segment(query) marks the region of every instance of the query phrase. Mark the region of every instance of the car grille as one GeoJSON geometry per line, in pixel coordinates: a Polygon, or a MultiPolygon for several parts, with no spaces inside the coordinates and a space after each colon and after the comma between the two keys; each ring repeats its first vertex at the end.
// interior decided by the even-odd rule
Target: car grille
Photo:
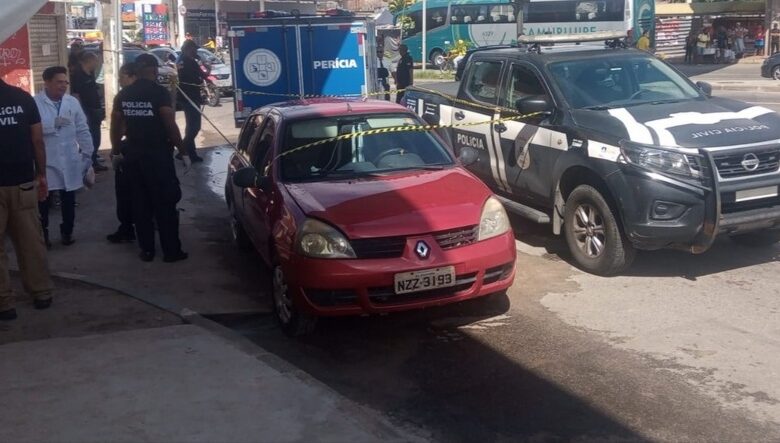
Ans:
{"type": "Polygon", "coordinates": [[[368,295],[371,302],[378,305],[401,303],[439,298],[446,298],[454,296],[461,292],[469,290],[474,284],[478,273],[471,273],[462,275],[456,277],[456,283],[454,286],[404,294],[395,294],[393,286],[373,288],[368,288],[368,295]]]}
{"type": "MultiPolygon", "coordinates": [[[[357,258],[367,259],[390,258],[400,257],[403,253],[407,241],[407,237],[401,236],[395,237],[384,237],[349,240],[356,254],[357,258]]],[[[479,230],[479,226],[470,226],[468,227],[436,232],[431,234],[442,249],[446,250],[468,245],[476,242],[478,237],[479,230]]]]}
{"type": "Polygon", "coordinates": [[[324,307],[328,307],[347,306],[356,304],[358,297],[356,292],[350,289],[344,290],[332,290],[306,289],[303,291],[309,300],[316,305],[324,307]]]}
{"type": "Polygon", "coordinates": [[[774,172],[780,167],[780,148],[772,148],[759,151],[734,153],[718,155],[714,155],[713,159],[717,168],[721,178],[734,178],[774,172]],[[760,162],[755,170],[747,170],[742,166],[742,162],[749,153],[754,154],[760,162]]]}

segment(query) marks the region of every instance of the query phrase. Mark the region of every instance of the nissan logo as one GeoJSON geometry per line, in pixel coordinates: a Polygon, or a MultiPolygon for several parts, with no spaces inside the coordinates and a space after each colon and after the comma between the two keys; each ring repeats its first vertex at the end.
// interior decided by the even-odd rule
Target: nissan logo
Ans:
{"type": "Polygon", "coordinates": [[[756,155],[752,153],[744,154],[743,160],[741,162],[742,167],[747,171],[754,171],[760,166],[760,161],[756,155]]]}
{"type": "Polygon", "coordinates": [[[430,252],[430,248],[427,243],[421,240],[417,242],[415,249],[415,253],[422,259],[427,259],[429,256],[430,252]]]}

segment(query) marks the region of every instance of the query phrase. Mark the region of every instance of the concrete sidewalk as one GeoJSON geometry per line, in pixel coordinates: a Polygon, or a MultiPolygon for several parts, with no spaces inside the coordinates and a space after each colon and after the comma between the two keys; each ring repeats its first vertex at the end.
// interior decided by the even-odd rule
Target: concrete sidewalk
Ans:
{"type": "Polygon", "coordinates": [[[3,441],[26,442],[160,442],[164,441],[211,442],[416,441],[423,441],[419,436],[395,428],[379,415],[349,401],[273,356],[260,351],[252,355],[220,337],[197,326],[181,325],[81,337],[22,342],[0,346],[0,396],[0,433],[3,441]]]}

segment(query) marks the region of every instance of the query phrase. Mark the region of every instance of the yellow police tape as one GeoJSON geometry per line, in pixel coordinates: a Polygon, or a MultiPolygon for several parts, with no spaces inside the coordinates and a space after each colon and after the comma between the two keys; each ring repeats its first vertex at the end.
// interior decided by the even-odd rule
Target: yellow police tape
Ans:
{"type": "Polygon", "coordinates": [[[475,126],[486,124],[496,124],[505,122],[522,120],[543,114],[542,111],[523,115],[486,120],[482,121],[458,123],[445,125],[440,124],[436,125],[410,125],[371,129],[348,134],[344,134],[326,139],[321,140],[303,145],[282,153],[274,157],[272,162],[284,156],[288,155],[313,147],[337,141],[346,140],[363,136],[399,132],[422,132],[449,128],[453,128],[475,126]]]}

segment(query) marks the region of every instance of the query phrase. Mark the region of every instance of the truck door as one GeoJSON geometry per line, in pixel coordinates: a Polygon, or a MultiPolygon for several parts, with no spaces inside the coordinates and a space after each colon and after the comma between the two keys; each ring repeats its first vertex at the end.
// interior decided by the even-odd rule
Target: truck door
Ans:
{"type": "MultiPolygon", "coordinates": [[[[552,188],[552,171],[558,158],[567,148],[567,140],[565,134],[554,130],[547,122],[547,116],[538,116],[522,121],[508,121],[503,124],[505,128],[498,136],[503,151],[506,155],[506,172],[509,187],[517,199],[540,203],[549,202],[552,188]]],[[[545,96],[552,104],[552,98],[533,66],[523,63],[512,63],[504,84],[501,105],[506,108],[516,109],[517,101],[523,98],[537,96],[545,96]]]]}
{"type": "Polygon", "coordinates": [[[368,57],[374,56],[376,51],[370,47],[370,40],[367,34],[366,23],[362,22],[336,24],[311,24],[299,26],[303,69],[301,71],[305,93],[321,95],[358,95],[373,91],[374,85],[368,80],[374,76],[369,69],[368,57]]]}
{"type": "Polygon", "coordinates": [[[298,38],[295,26],[259,24],[254,26],[233,27],[230,31],[232,51],[235,57],[232,63],[236,86],[235,107],[237,120],[242,120],[254,110],[271,103],[289,99],[288,95],[298,95],[302,86],[299,80],[298,38]]]}
{"type": "MultiPolygon", "coordinates": [[[[458,156],[462,148],[469,147],[478,151],[479,155],[478,160],[467,168],[494,190],[506,193],[511,192],[507,182],[505,166],[505,158],[501,150],[501,145],[496,141],[494,125],[487,123],[478,123],[489,121],[497,117],[497,113],[490,108],[497,105],[500,92],[500,81],[504,63],[500,61],[485,60],[473,62],[461,88],[461,97],[482,106],[472,106],[458,102],[453,102],[451,113],[451,124],[456,125],[452,130],[452,141],[455,153],[458,156]]],[[[445,113],[445,104],[440,112],[445,113]]]]}

